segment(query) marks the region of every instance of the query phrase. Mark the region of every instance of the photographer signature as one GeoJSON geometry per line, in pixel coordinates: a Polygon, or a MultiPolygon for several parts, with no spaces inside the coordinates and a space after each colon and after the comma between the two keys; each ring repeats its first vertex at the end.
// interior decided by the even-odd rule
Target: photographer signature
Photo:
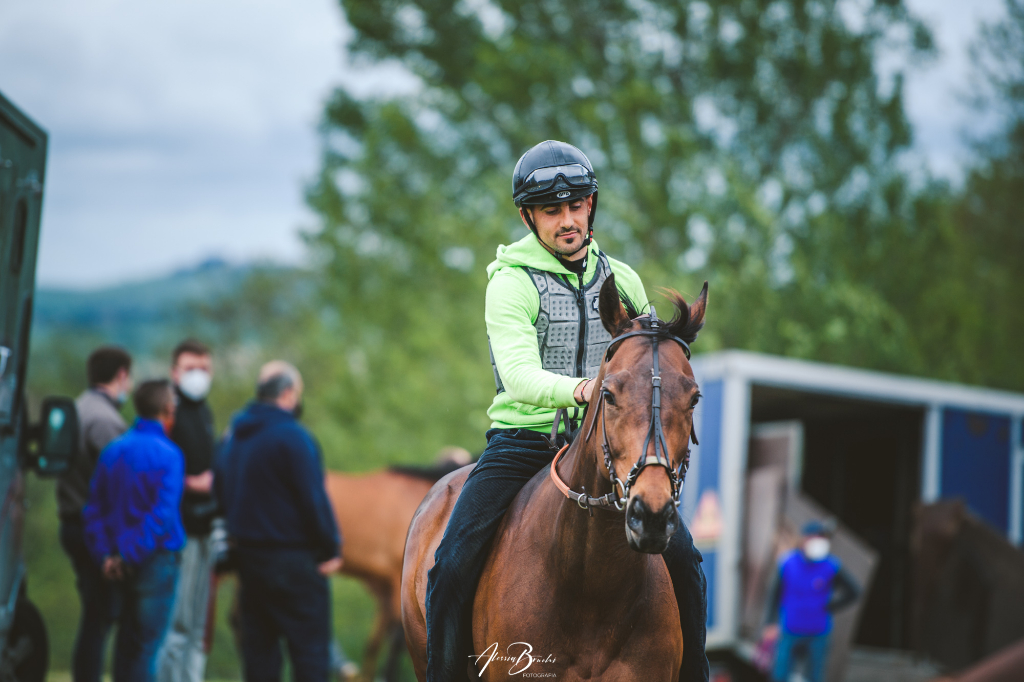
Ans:
{"type": "Polygon", "coordinates": [[[478,677],[482,677],[483,673],[493,661],[508,662],[512,664],[509,670],[509,675],[521,674],[528,669],[535,663],[552,663],[557,660],[552,654],[542,657],[533,654],[533,648],[531,644],[524,642],[514,642],[506,647],[506,654],[499,653],[497,641],[486,648],[483,653],[471,655],[471,659],[476,658],[475,662],[479,670],[478,677]],[[518,647],[522,647],[517,656],[514,649],[518,647]]]}

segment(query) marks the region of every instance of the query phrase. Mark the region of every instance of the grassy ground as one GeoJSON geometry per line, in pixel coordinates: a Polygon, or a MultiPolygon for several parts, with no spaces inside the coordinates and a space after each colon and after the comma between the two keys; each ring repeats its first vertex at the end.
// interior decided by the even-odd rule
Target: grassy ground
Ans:
{"type": "MultiPolygon", "coordinates": [[[[79,605],[70,564],[59,545],[54,483],[29,474],[27,481],[29,508],[27,512],[24,545],[27,566],[28,594],[40,609],[46,622],[51,645],[50,678],[53,682],[70,682],[69,665],[79,614],[79,605]]],[[[335,576],[332,580],[334,627],[335,637],[349,656],[361,664],[362,651],[374,619],[374,602],[362,585],[353,579],[335,576]]],[[[206,677],[211,680],[241,680],[240,662],[227,621],[236,586],[233,577],[220,582],[214,642],[208,661],[206,677]]],[[[415,680],[406,656],[401,680],[415,680]]]]}

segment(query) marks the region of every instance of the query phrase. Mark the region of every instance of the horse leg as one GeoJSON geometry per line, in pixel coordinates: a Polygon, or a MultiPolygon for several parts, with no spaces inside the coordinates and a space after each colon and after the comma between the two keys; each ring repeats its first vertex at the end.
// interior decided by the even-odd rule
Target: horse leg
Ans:
{"type": "Polygon", "coordinates": [[[364,651],[363,671],[365,680],[372,681],[376,672],[377,663],[381,647],[388,631],[391,620],[390,608],[391,604],[390,591],[388,585],[378,582],[367,584],[377,600],[378,606],[374,625],[364,651]]]}
{"type": "Polygon", "coordinates": [[[398,676],[399,672],[398,668],[401,657],[406,648],[404,629],[400,623],[396,623],[391,625],[391,631],[389,649],[383,671],[383,678],[384,682],[398,682],[398,676]]]}

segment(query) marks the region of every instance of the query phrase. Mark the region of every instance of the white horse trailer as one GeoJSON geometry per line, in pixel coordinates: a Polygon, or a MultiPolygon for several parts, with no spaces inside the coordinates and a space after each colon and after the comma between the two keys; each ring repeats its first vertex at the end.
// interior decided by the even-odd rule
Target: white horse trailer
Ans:
{"type": "Polygon", "coordinates": [[[857,646],[909,650],[910,515],[914,503],[958,496],[980,517],[1018,546],[1022,538],[1022,488],[1024,395],[1020,394],[739,351],[726,351],[695,356],[692,365],[703,396],[693,419],[700,444],[693,449],[681,510],[703,555],[708,585],[708,652],[729,650],[749,659],[756,633],[744,619],[744,568],[751,527],[761,522],[755,481],[750,476],[759,438],[786,435],[786,485],[836,520],[867,547],[866,575],[874,576],[858,607],[859,625],[851,619],[849,636],[857,646]]]}

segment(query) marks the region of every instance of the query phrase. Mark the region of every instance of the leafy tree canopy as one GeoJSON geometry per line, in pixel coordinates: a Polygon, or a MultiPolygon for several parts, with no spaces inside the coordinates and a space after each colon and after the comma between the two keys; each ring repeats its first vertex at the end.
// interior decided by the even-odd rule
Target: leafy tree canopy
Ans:
{"type": "Polygon", "coordinates": [[[879,56],[897,54],[910,61],[932,53],[930,34],[899,0],[858,3],[808,0],[691,2],[658,0],[388,0],[341,0],[355,35],[349,47],[358,65],[399,64],[420,80],[413,95],[361,98],[340,87],[324,108],[322,170],[307,192],[321,223],[309,236],[326,302],[337,316],[332,348],[348,356],[334,374],[334,407],[350,419],[342,430],[351,441],[398,453],[408,433],[437,445],[456,436],[479,444],[491,392],[482,309],[485,269],[497,246],[527,234],[511,202],[510,174],[520,153],[550,137],[575,143],[591,157],[601,185],[596,237],[604,249],[637,267],[652,293],[662,285],[693,293],[708,278],[713,302],[699,351],[732,347],[958,380],[1000,381],[974,353],[979,314],[968,306],[962,235],[950,210],[950,188],[927,180],[911,187],[903,155],[912,138],[902,103],[902,73],[882,73],[879,56]],[[391,434],[385,424],[401,424],[409,430],[391,434]]]}

